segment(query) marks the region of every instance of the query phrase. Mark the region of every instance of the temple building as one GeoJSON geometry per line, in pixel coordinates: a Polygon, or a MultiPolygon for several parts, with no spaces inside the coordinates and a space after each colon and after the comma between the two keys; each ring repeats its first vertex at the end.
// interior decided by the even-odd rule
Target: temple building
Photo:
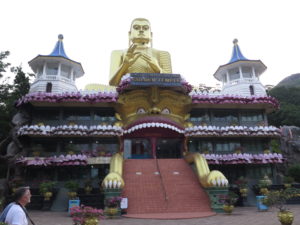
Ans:
{"type": "MultiPolygon", "coordinates": [[[[266,174],[276,183],[277,181],[276,163],[282,163],[282,155],[270,148],[270,142],[280,138],[281,133],[279,129],[268,125],[267,114],[279,108],[277,100],[268,96],[259,78],[267,68],[260,60],[250,60],[243,56],[237,40],[234,40],[232,57],[228,63],[220,66],[212,76],[223,83],[222,90],[218,93],[205,93],[193,88],[180,74],[173,74],[169,52],[152,48],[152,35],[149,20],[139,18],[133,21],[129,32],[130,44],[128,49],[113,51],[111,61],[110,86],[101,87],[97,90],[78,91],[74,81],[85,73],[81,64],[69,58],[64,50],[62,34],[61,34],[51,55],[39,55],[33,59],[29,63],[36,76],[29,93],[16,103],[17,108],[28,115],[26,122],[18,128],[17,135],[23,147],[16,162],[16,169],[11,174],[11,179],[15,175],[21,176],[25,183],[32,186],[44,180],[55,180],[58,184],[59,190],[52,207],[59,208],[59,204],[65,204],[61,199],[65,180],[76,180],[83,188],[85,180],[91,179],[94,188],[99,188],[99,183],[103,190],[120,190],[122,196],[128,198],[127,216],[146,219],[148,214],[169,213],[170,218],[185,218],[188,212],[194,217],[214,215],[207,190],[227,188],[242,176],[247,177],[250,186],[255,184],[266,174]]],[[[249,190],[248,203],[254,204],[254,194],[249,190]]],[[[95,89],[98,85],[90,85],[88,89],[95,89]]]]}

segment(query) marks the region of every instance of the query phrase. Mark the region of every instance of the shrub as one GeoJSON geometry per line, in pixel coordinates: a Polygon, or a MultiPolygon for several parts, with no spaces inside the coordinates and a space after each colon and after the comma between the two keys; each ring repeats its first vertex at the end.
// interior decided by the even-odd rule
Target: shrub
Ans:
{"type": "Polygon", "coordinates": [[[296,164],[292,166],[288,169],[288,174],[291,178],[292,176],[296,182],[300,183],[300,164],[296,164]]]}
{"type": "Polygon", "coordinates": [[[66,187],[64,188],[66,188],[71,192],[77,192],[77,191],[79,187],[79,185],[76,181],[70,180],[66,182],[64,186],[66,187]]]}
{"type": "Polygon", "coordinates": [[[53,189],[56,183],[57,182],[47,181],[46,182],[42,182],[39,186],[39,190],[41,194],[43,194],[47,192],[52,192],[53,189]]]}

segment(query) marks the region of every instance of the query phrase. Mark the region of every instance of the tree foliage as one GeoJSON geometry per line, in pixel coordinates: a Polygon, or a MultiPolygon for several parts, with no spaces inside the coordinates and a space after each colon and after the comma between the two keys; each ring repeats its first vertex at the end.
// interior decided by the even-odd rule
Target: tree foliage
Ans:
{"type": "Polygon", "coordinates": [[[300,88],[298,87],[291,87],[279,86],[281,87],[276,87],[270,90],[269,94],[277,99],[280,103],[280,110],[277,111],[272,113],[268,116],[269,122],[271,125],[278,126],[288,125],[289,126],[299,126],[300,128],[300,88]]]}
{"type": "Polygon", "coordinates": [[[0,52],[0,141],[5,138],[8,134],[10,129],[10,122],[13,116],[16,112],[14,105],[15,101],[24,95],[28,93],[30,86],[30,78],[34,74],[28,74],[24,72],[21,66],[15,67],[10,67],[10,63],[6,62],[9,55],[9,50],[4,52],[0,52]],[[9,76],[7,75],[8,69],[15,75],[14,79],[12,84],[9,83],[9,76]]]}

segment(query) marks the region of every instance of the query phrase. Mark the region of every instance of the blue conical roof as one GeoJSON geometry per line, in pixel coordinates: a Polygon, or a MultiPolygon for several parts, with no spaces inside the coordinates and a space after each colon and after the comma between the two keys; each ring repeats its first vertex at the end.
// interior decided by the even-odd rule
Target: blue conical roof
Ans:
{"type": "Polygon", "coordinates": [[[58,36],[58,40],[55,46],[55,47],[52,52],[49,56],[58,56],[63,57],[69,59],[69,58],[66,54],[64,49],[63,40],[63,35],[61,34],[59,35],[58,36]]]}
{"type": "Polygon", "coordinates": [[[230,59],[229,63],[231,63],[242,60],[248,60],[248,59],[244,57],[238,45],[238,40],[236,39],[234,39],[233,43],[234,43],[232,55],[231,59],[230,59]]]}

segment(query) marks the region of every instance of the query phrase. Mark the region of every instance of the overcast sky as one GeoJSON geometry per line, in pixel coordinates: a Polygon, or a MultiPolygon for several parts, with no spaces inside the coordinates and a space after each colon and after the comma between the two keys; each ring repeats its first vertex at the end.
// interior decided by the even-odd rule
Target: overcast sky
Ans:
{"type": "Polygon", "coordinates": [[[214,85],[218,82],[212,77],[219,65],[226,64],[230,59],[233,45],[232,40],[237,37],[242,52],[247,59],[260,59],[269,69],[260,77],[263,84],[276,84],[286,76],[300,72],[300,20],[299,14],[300,2],[287,0],[283,1],[252,0],[247,1],[239,0],[202,1],[198,0],[153,0],[149,1],[137,0],[81,0],[53,0],[49,1],[33,0],[1,0],[1,18],[0,51],[10,50],[11,54],[8,61],[15,65],[23,65],[25,72],[31,72],[27,62],[39,54],[50,54],[56,43],[58,34],[63,34],[65,50],[68,57],[81,63],[85,71],[85,75],[76,81],[78,88],[82,90],[87,83],[97,83],[108,84],[111,50],[128,48],[128,33],[132,19],[139,17],[150,19],[153,35],[153,47],[160,50],[165,50],[171,53],[173,72],[183,75],[193,86],[203,82],[208,85],[214,85]]]}

